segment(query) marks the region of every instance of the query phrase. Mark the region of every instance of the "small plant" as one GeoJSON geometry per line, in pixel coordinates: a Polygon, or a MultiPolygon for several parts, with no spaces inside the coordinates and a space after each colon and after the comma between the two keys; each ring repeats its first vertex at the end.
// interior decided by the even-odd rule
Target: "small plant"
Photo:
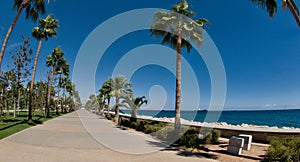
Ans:
{"type": "Polygon", "coordinates": [[[129,128],[136,129],[138,125],[137,122],[131,122],[129,126],[129,128]]]}
{"type": "Polygon", "coordinates": [[[202,139],[200,141],[201,144],[209,145],[210,144],[217,144],[219,140],[220,135],[221,135],[219,130],[213,130],[209,133],[202,139]]]}
{"type": "Polygon", "coordinates": [[[121,118],[121,126],[128,127],[129,127],[130,123],[130,120],[126,118],[121,118]]]}
{"type": "Polygon", "coordinates": [[[299,162],[300,160],[300,138],[281,138],[275,137],[271,142],[270,146],[267,151],[265,156],[264,161],[270,162],[273,161],[292,162],[299,162]]]}
{"type": "Polygon", "coordinates": [[[212,144],[216,144],[220,141],[219,140],[221,134],[219,130],[213,130],[211,133],[212,135],[210,143],[212,144]]]}
{"type": "Polygon", "coordinates": [[[192,128],[191,128],[187,130],[180,138],[176,143],[182,146],[185,146],[191,148],[189,147],[193,148],[195,148],[200,145],[200,140],[198,136],[198,132],[200,132],[196,130],[198,129],[192,128]]]}

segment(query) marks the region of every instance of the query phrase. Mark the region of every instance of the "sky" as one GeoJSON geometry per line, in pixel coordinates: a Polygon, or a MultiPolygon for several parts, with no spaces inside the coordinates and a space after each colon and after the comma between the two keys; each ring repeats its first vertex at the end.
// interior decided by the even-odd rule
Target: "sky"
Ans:
{"type": "MultiPolygon", "coordinates": [[[[226,74],[226,88],[225,109],[260,109],[283,108],[300,108],[300,70],[299,66],[300,58],[300,31],[295,21],[290,13],[279,8],[277,14],[271,19],[265,11],[246,0],[225,1],[215,0],[189,0],[193,11],[197,13],[196,18],[204,17],[210,21],[210,26],[206,30],[219,51],[226,74]]],[[[168,9],[178,1],[171,0],[157,1],[159,0],[145,1],[130,0],[124,1],[103,1],[91,0],[87,1],[77,0],[75,4],[68,1],[59,0],[47,6],[47,14],[53,14],[59,21],[58,37],[44,42],[41,51],[36,80],[45,79],[47,69],[45,65],[46,56],[56,47],[60,46],[64,52],[72,71],[78,54],[85,41],[91,33],[105,22],[115,16],[132,10],[150,8],[168,9]]],[[[97,66],[94,85],[95,91],[100,88],[103,82],[113,75],[113,71],[122,58],[131,54],[143,53],[147,59],[156,57],[150,53],[159,53],[166,63],[176,64],[171,53],[175,55],[175,51],[165,46],[160,46],[161,40],[150,36],[149,30],[138,30],[124,35],[113,42],[105,49],[102,57],[97,66]]],[[[155,101],[165,102],[164,109],[174,109],[175,87],[175,78],[169,68],[150,63],[141,67],[134,72],[130,79],[133,84],[135,96],[146,96],[152,103],[147,107],[155,109],[160,104],[155,101]]],[[[207,108],[211,102],[212,88],[211,76],[205,61],[194,48],[189,55],[184,49],[182,55],[194,72],[198,85],[189,84],[189,80],[183,81],[183,85],[190,89],[199,91],[200,95],[188,92],[183,94],[183,109],[207,108]],[[201,104],[196,106],[190,104],[195,100],[201,104]]],[[[31,29],[38,24],[26,19],[23,13],[10,38],[3,62],[3,70],[7,70],[6,65],[12,66],[11,55],[8,53],[21,44],[21,35],[31,38],[31,48],[36,51],[38,41],[31,37],[31,29]]],[[[16,13],[12,8],[12,0],[0,0],[0,42],[2,43],[8,29],[16,13]]],[[[99,42],[94,42],[94,48],[100,48],[110,35],[127,27],[117,25],[104,36],[98,35],[99,42]]],[[[133,59],[124,69],[128,69],[142,61],[133,59]]],[[[88,71],[90,66],[88,61],[81,69],[88,71]]],[[[87,50],[85,55],[100,55],[87,50]]],[[[138,20],[128,19],[128,26],[138,20]]],[[[87,94],[82,94],[83,102],[87,94]]]]}

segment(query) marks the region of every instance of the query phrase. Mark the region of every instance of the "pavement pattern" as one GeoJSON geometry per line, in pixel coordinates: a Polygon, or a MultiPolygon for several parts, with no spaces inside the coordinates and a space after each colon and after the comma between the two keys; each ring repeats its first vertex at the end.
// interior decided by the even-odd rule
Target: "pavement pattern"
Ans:
{"type": "Polygon", "coordinates": [[[154,161],[159,162],[170,161],[174,162],[195,161],[214,161],[214,160],[199,156],[195,156],[191,154],[187,154],[183,151],[169,148],[164,144],[146,135],[132,131],[119,128],[109,121],[103,118],[91,113],[86,110],[79,110],[48,121],[40,125],[32,127],[1,140],[0,141],[0,162],[28,162],[26,161],[35,162],[62,162],[73,161],[118,162],[141,162],[154,161]]]}

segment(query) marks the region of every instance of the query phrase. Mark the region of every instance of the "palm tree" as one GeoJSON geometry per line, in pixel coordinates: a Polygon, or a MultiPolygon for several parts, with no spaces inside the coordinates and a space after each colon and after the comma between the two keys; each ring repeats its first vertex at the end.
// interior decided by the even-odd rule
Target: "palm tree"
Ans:
{"type": "Polygon", "coordinates": [[[107,108],[108,114],[109,116],[110,106],[111,95],[112,87],[112,79],[110,78],[109,80],[103,83],[102,87],[99,91],[100,93],[104,95],[104,100],[107,100],[107,108]]]}
{"type": "MultiPolygon", "coordinates": [[[[69,93],[69,97],[68,98],[72,99],[69,101],[73,101],[73,97],[75,93],[75,85],[69,80],[71,79],[68,79],[65,85],[65,88],[68,93],[69,93]]],[[[69,99],[65,98],[65,102],[68,103],[69,103],[69,110],[73,109],[72,105],[73,105],[74,102],[70,102],[66,101],[69,99]]]]}
{"type": "Polygon", "coordinates": [[[91,110],[95,109],[95,111],[98,105],[97,98],[95,94],[91,94],[89,97],[89,98],[85,105],[85,108],[91,109],[91,110]]]}
{"type": "MultiPolygon", "coordinates": [[[[26,15],[26,19],[30,18],[35,22],[39,16],[39,14],[43,14],[46,13],[45,2],[44,0],[14,0],[13,9],[17,11],[17,14],[14,19],[12,23],[9,28],[5,38],[3,42],[0,54],[0,68],[1,70],[2,61],[5,51],[8,41],[15,26],[20,16],[24,9],[25,9],[26,15]]],[[[50,1],[51,0],[48,0],[48,4],[50,1]]]]}
{"type": "Polygon", "coordinates": [[[131,87],[132,85],[131,83],[127,81],[127,79],[123,76],[119,76],[112,78],[111,82],[111,86],[112,90],[110,94],[115,97],[116,101],[116,103],[114,107],[115,109],[115,121],[117,124],[119,117],[119,112],[120,98],[125,96],[127,95],[131,95],[132,93],[131,87]]]}
{"type": "Polygon", "coordinates": [[[192,47],[192,45],[186,40],[191,40],[200,47],[202,43],[202,30],[204,26],[209,24],[208,20],[203,18],[190,22],[185,21],[185,17],[191,18],[194,16],[194,12],[190,10],[189,5],[186,0],[182,0],[182,1],[176,4],[171,8],[171,12],[161,11],[155,13],[154,18],[154,22],[151,27],[150,31],[151,35],[159,38],[163,38],[162,44],[167,44],[176,50],[176,88],[175,111],[175,131],[179,133],[180,127],[180,115],[181,93],[181,49],[186,48],[189,53],[192,47]]]}
{"type": "Polygon", "coordinates": [[[57,35],[56,29],[58,28],[58,20],[54,19],[52,15],[48,15],[45,19],[40,19],[39,22],[39,26],[35,27],[34,28],[32,31],[32,36],[38,40],[39,40],[38,48],[36,54],[35,60],[34,62],[34,66],[32,74],[32,78],[30,88],[30,93],[28,117],[28,121],[32,119],[32,96],[35,77],[37,66],[38,61],[41,48],[42,44],[42,41],[45,40],[47,41],[49,38],[54,37],[57,35]]]}
{"type": "Polygon", "coordinates": [[[66,112],[65,106],[66,104],[65,105],[66,101],[66,92],[65,94],[66,90],[67,83],[68,85],[70,81],[71,82],[69,78],[67,77],[62,77],[61,80],[61,86],[63,89],[63,95],[62,93],[63,97],[62,95],[63,99],[61,101],[61,106],[62,104],[61,109],[62,114],[64,112],[66,112]]]}
{"type": "MultiPolygon", "coordinates": [[[[64,54],[59,46],[52,51],[52,54],[48,55],[46,62],[46,65],[49,67],[51,67],[49,78],[48,92],[47,99],[47,117],[49,117],[50,109],[51,90],[51,89],[53,82],[53,77],[55,74],[55,69],[58,65],[59,63],[63,58],[64,54]]],[[[58,115],[58,109],[56,105],[56,112],[58,115]]]]}
{"type": "Polygon", "coordinates": [[[145,96],[134,98],[133,96],[129,97],[131,96],[127,96],[123,98],[122,102],[122,106],[124,106],[131,111],[131,121],[136,121],[137,115],[137,111],[143,104],[147,104],[148,102],[145,96]]]}
{"type": "Polygon", "coordinates": [[[63,111],[61,99],[60,101],[60,90],[62,86],[63,88],[63,75],[67,77],[69,76],[69,65],[66,60],[62,57],[61,56],[60,60],[58,60],[57,66],[55,68],[56,74],[60,75],[59,76],[58,87],[58,95],[57,100],[58,98],[58,103],[59,103],[61,107],[61,111],[63,111]]]}
{"type": "MultiPolygon", "coordinates": [[[[263,8],[263,9],[266,8],[268,13],[270,14],[268,15],[272,18],[277,11],[278,7],[277,1],[275,0],[249,0],[253,3],[254,3],[259,6],[263,8]]],[[[300,23],[299,10],[294,0],[282,0],[282,7],[285,11],[287,7],[288,8],[292,14],[295,20],[298,25],[298,27],[300,27],[300,23]]]]}

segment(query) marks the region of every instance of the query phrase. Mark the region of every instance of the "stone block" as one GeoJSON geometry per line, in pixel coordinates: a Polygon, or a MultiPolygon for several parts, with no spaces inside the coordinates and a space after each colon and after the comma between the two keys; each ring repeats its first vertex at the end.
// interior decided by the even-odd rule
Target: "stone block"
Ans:
{"type": "Polygon", "coordinates": [[[244,145],[244,138],[236,137],[237,136],[232,136],[229,141],[229,146],[232,146],[242,148],[244,145]]]}
{"type": "Polygon", "coordinates": [[[244,139],[244,143],[243,150],[250,150],[251,148],[252,139],[252,135],[241,134],[237,137],[243,138],[244,139]]]}
{"type": "Polygon", "coordinates": [[[241,155],[242,153],[242,148],[240,147],[230,146],[230,144],[227,148],[227,152],[233,155],[241,155]]]}

